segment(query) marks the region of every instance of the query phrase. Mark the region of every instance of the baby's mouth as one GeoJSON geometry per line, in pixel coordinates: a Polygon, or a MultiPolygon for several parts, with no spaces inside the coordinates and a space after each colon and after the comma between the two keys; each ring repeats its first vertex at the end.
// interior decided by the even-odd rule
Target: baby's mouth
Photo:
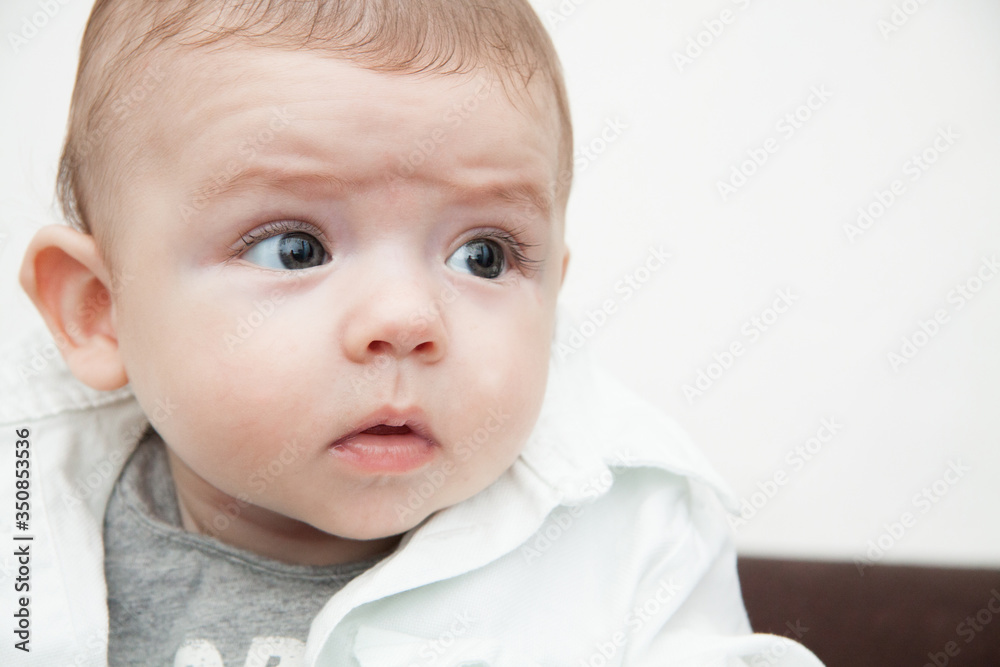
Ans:
{"type": "Polygon", "coordinates": [[[376,435],[404,435],[409,434],[413,431],[407,425],[399,426],[389,426],[384,424],[380,424],[362,431],[361,433],[376,435]]]}
{"type": "Polygon", "coordinates": [[[377,420],[384,420],[340,438],[331,445],[330,452],[338,460],[368,474],[390,475],[407,473],[427,465],[440,453],[440,447],[416,416],[387,412],[370,419],[367,424],[377,420]]]}

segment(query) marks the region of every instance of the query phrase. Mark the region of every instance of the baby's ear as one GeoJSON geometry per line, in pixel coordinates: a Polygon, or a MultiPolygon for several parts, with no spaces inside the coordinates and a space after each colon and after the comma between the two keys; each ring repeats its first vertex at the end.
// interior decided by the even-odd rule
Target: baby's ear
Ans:
{"type": "Polygon", "coordinates": [[[110,288],[110,277],[92,236],[61,225],[52,225],[41,228],[29,244],[20,272],[20,283],[44,319],[72,373],[82,382],[98,390],[112,390],[123,386],[129,381],[120,358],[110,288]]]}

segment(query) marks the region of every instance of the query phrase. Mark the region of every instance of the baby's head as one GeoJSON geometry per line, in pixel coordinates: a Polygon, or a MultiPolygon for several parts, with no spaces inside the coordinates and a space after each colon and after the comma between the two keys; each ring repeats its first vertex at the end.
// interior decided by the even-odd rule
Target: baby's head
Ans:
{"type": "Polygon", "coordinates": [[[465,500],[493,483],[515,461],[536,422],[546,383],[556,299],[568,258],[562,230],[571,174],[571,128],[558,61],[544,29],[526,1],[372,0],[257,2],[98,0],[84,42],[60,179],[63,207],[75,228],[45,227],[31,242],[21,280],[55,334],[64,338],[63,354],[76,377],[99,390],[129,386],[167,444],[185,526],[273,557],[318,563],[348,560],[380,552],[433,512],[465,500]]]}

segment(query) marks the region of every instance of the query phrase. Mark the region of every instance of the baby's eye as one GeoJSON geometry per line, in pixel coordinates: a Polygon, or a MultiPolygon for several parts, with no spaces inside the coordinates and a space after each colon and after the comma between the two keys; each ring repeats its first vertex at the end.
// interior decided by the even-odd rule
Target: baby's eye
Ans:
{"type": "Polygon", "coordinates": [[[311,268],[326,263],[330,257],[323,246],[313,235],[302,232],[294,232],[275,235],[254,243],[242,256],[247,261],[265,268],[284,270],[295,270],[311,268]]]}
{"type": "Polygon", "coordinates": [[[498,277],[504,270],[506,266],[503,248],[499,243],[490,239],[475,239],[465,244],[448,258],[447,265],[452,268],[462,272],[466,272],[481,278],[492,279],[498,277]]]}

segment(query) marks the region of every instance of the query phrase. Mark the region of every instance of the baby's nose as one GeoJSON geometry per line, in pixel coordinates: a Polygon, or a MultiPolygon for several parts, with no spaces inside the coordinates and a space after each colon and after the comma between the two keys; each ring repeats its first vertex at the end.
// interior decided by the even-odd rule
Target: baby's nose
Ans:
{"type": "Polygon", "coordinates": [[[344,335],[345,355],[354,362],[364,363],[380,355],[390,355],[398,359],[415,356],[425,363],[434,363],[444,356],[447,346],[447,335],[443,317],[443,301],[435,298],[434,291],[425,281],[413,279],[402,281],[382,281],[358,296],[355,305],[348,314],[344,335]]]}

